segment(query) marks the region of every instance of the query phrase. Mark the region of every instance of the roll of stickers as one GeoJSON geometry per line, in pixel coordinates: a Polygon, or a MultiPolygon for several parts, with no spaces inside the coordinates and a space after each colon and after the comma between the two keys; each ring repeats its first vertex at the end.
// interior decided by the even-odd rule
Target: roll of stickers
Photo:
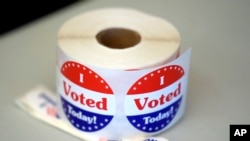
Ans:
{"type": "Polygon", "coordinates": [[[161,18],[149,15],[133,9],[111,8],[90,11],[74,17],[63,24],[58,34],[58,42],[59,46],[58,50],[57,75],[57,90],[61,114],[67,123],[71,125],[74,129],[91,135],[115,140],[137,136],[151,136],[163,132],[177,122],[182,116],[184,112],[186,95],[190,51],[178,57],[180,50],[180,37],[179,33],[174,26],[167,21],[161,18]]]}

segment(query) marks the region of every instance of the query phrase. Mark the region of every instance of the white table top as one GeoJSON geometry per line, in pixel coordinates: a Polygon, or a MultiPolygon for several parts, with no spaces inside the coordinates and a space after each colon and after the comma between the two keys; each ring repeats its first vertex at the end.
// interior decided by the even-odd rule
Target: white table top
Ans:
{"type": "Polygon", "coordinates": [[[72,136],[41,122],[18,109],[14,106],[13,101],[38,84],[44,84],[55,92],[55,66],[57,43],[57,32],[62,23],[77,14],[90,10],[103,7],[128,7],[137,9],[167,19],[177,27],[181,34],[182,39],[181,46],[183,52],[192,46],[191,65],[186,112],[184,117],[175,126],[160,135],[167,137],[171,141],[229,141],[229,124],[250,124],[250,67],[249,63],[250,59],[250,48],[249,44],[250,40],[250,1],[233,1],[223,0],[201,1],[190,0],[186,1],[172,1],[168,0],[146,1],[85,1],[74,4],[66,8],[29,24],[0,37],[0,141],[26,141],[30,140],[43,141],[51,141],[55,140],[66,141],[77,141],[79,139],[72,136]]]}

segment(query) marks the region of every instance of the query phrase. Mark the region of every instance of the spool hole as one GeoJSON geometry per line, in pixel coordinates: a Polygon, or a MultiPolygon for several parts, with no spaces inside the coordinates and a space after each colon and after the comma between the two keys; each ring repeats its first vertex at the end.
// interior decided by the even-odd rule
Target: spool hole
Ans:
{"type": "Polygon", "coordinates": [[[123,28],[108,28],[110,29],[106,29],[99,32],[96,36],[97,41],[101,44],[107,47],[114,49],[123,49],[135,46],[137,44],[141,41],[141,39],[140,35],[136,32],[132,30],[123,28]]]}

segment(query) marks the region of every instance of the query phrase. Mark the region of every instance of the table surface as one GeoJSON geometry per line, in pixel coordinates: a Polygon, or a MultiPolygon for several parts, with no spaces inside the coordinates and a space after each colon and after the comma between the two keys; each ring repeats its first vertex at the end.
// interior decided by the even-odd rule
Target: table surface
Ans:
{"type": "Polygon", "coordinates": [[[246,0],[238,1],[219,0],[203,1],[196,1],[194,0],[182,1],[158,0],[154,1],[114,1],[108,0],[106,1],[88,1],[78,2],[48,16],[42,18],[0,37],[0,141],[28,141],[30,140],[43,141],[47,140],[74,141],[80,140],[72,136],[41,122],[18,109],[14,106],[13,101],[24,94],[29,90],[39,84],[44,84],[55,92],[55,70],[57,42],[57,33],[61,25],[70,18],[76,15],[89,10],[106,7],[122,7],[133,8],[167,19],[177,27],[181,34],[182,39],[181,44],[182,52],[191,47],[192,53],[186,112],[183,118],[174,126],[160,135],[167,137],[171,141],[229,141],[229,124],[250,124],[250,74],[250,48],[249,44],[250,38],[250,1],[246,0]]]}

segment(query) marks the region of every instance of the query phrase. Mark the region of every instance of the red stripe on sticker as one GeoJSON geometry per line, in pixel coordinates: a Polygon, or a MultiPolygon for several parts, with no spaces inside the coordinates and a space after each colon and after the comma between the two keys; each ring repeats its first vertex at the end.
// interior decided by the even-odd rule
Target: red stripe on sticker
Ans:
{"type": "Polygon", "coordinates": [[[164,67],[153,71],[145,75],[136,81],[129,90],[127,94],[129,95],[138,94],[142,94],[154,91],[159,90],[168,86],[172,84],[181,78],[184,74],[184,70],[181,66],[177,65],[172,65],[164,67]]]}
{"type": "Polygon", "coordinates": [[[111,88],[105,80],[99,75],[92,70],[85,66],[76,62],[70,61],[68,61],[64,63],[61,68],[61,73],[68,79],[79,86],[87,89],[102,93],[107,94],[113,94],[113,92],[111,88]]]}

